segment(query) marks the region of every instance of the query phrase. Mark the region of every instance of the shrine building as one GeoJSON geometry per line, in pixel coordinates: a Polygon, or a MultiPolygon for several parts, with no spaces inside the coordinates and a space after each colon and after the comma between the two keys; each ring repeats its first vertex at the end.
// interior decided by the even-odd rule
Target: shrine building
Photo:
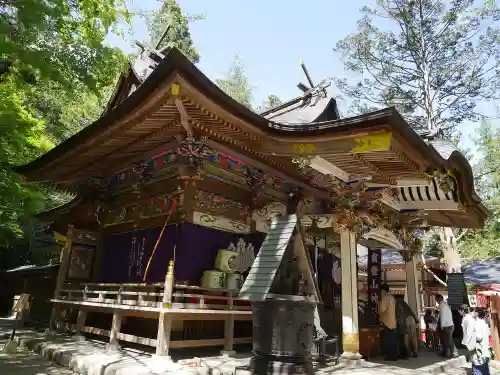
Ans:
{"type": "Polygon", "coordinates": [[[419,270],[422,230],[430,226],[482,228],[487,212],[474,190],[471,167],[463,155],[441,139],[425,140],[416,133],[393,107],[354,117],[340,118],[336,101],[327,95],[327,83],[313,84],[304,67],[310,86],[300,83],[301,95],[264,113],[257,113],[227,96],[175,47],[160,51],[148,50],[140,60],[142,69],[133,66],[121,76],[107,108],[98,120],[28,165],[14,168],[28,182],[37,182],[75,195],[69,203],[38,215],[66,238],[53,299],[52,328],[78,335],[91,334],[109,337],[110,346],[124,345],[128,342],[155,347],[157,356],[168,356],[171,349],[220,345],[229,354],[240,344],[253,344],[255,356],[251,363],[256,374],[271,363],[281,362],[308,370],[310,351],[315,338],[315,310],[321,315],[321,326],[328,334],[341,337],[342,358],[370,357],[377,348],[367,348],[363,335],[376,338],[380,329],[376,317],[382,272],[380,249],[389,248],[402,253],[408,303],[417,315],[421,310],[419,270]],[[369,248],[366,298],[361,307],[358,294],[357,244],[369,248]]]}

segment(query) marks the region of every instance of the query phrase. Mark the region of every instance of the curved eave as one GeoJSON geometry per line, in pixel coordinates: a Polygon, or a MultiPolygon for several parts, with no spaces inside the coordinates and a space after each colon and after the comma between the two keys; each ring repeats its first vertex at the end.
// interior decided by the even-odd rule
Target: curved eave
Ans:
{"type": "Polygon", "coordinates": [[[300,127],[275,123],[254,112],[230,97],[211,81],[175,47],[166,52],[165,58],[141,85],[128,97],[93,123],[48,152],[31,162],[25,165],[13,167],[14,171],[29,178],[31,173],[77,149],[87,142],[91,142],[94,137],[118,127],[127,116],[133,113],[165,83],[175,72],[193,84],[200,93],[210,98],[222,108],[249,124],[257,131],[271,135],[285,137],[292,134],[296,136],[307,135],[313,136],[328,133],[334,129],[343,128],[352,121],[340,120],[320,126],[316,124],[304,124],[300,127]]]}
{"type": "Polygon", "coordinates": [[[452,171],[457,180],[459,200],[466,208],[468,215],[475,216],[477,224],[475,227],[482,228],[489,213],[474,189],[474,184],[472,168],[466,158],[457,150],[453,151],[446,160],[434,147],[430,146],[413,130],[396,110],[392,109],[393,112],[392,117],[392,128],[400,134],[413,145],[417,147],[420,154],[420,158],[424,159],[427,158],[430,167],[432,166],[452,171]]]}
{"type": "MultiPolygon", "coordinates": [[[[444,159],[434,148],[429,146],[407,123],[394,108],[388,108],[365,115],[345,119],[305,124],[281,124],[271,121],[252,111],[227,95],[209,79],[175,47],[165,52],[165,58],[141,85],[128,97],[92,124],[70,138],[66,141],[27,165],[14,167],[15,171],[30,179],[30,175],[57,160],[75,152],[85,144],[91,144],[94,138],[104,135],[120,127],[136,113],[143,104],[156,95],[165,92],[165,85],[176,74],[191,84],[199,93],[208,98],[218,106],[247,124],[249,129],[268,137],[281,140],[301,139],[306,142],[313,142],[330,137],[338,137],[339,133],[352,133],[373,129],[381,126],[388,127],[403,141],[405,150],[410,153],[415,152],[418,159],[422,161],[421,165],[427,168],[437,168],[452,169],[458,181],[460,201],[465,205],[468,213],[473,215],[479,225],[483,226],[487,211],[474,191],[471,166],[459,152],[453,152],[448,159],[444,159]]],[[[325,108],[331,110],[331,104],[325,108]]]]}
{"type": "Polygon", "coordinates": [[[459,184],[461,196],[460,197],[462,201],[468,201],[470,205],[476,206],[483,217],[483,227],[484,225],[484,219],[491,214],[487,208],[486,208],[477,194],[474,187],[474,178],[472,169],[470,164],[461,152],[455,150],[446,161],[450,169],[460,174],[457,178],[459,184]],[[464,182],[461,185],[460,182],[464,182]]]}
{"type": "Polygon", "coordinates": [[[82,196],[78,196],[66,203],[57,207],[41,212],[35,216],[42,221],[52,221],[67,213],[72,209],[79,205],[82,201],[82,196]]]}

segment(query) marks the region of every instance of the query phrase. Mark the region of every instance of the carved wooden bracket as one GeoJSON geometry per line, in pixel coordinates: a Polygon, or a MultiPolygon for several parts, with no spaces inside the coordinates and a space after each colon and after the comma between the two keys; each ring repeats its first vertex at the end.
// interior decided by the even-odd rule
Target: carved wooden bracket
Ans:
{"type": "Polygon", "coordinates": [[[300,203],[301,203],[302,199],[302,192],[297,188],[290,192],[290,196],[287,203],[286,211],[287,215],[296,214],[300,203]]]}
{"type": "Polygon", "coordinates": [[[258,197],[262,192],[262,189],[265,184],[266,176],[264,172],[259,169],[251,168],[247,168],[245,171],[246,185],[250,188],[251,192],[251,200],[252,206],[255,204],[258,197]]]}
{"type": "Polygon", "coordinates": [[[442,170],[436,170],[425,174],[428,178],[435,179],[439,186],[441,190],[445,193],[456,193],[458,184],[455,177],[449,169],[448,171],[442,170]]]}
{"type": "Polygon", "coordinates": [[[186,110],[180,97],[180,85],[177,83],[173,83],[171,87],[171,94],[174,99],[174,102],[176,106],[180,116],[181,124],[186,132],[188,137],[192,137],[193,133],[192,128],[189,122],[189,116],[186,110]]]}
{"type": "Polygon", "coordinates": [[[422,239],[424,235],[423,231],[419,229],[413,229],[403,228],[399,230],[399,237],[401,242],[405,248],[412,252],[417,252],[422,250],[423,244],[422,239]]]}
{"type": "Polygon", "coordinates": [[[88,177],[79,183],[80,187],[80,191],[81,195],[87,197],[100,199],[105,200],[109,192],[109,187],[111,182],[111,178],[104,178],[88,177]]]}
{"type": "Polygon", "coordinates": [[[142,164],[137,164],[132,166],[132,171],[137,177],[137,182],[133,186],[134,192],[141,196],[143,192],[142,189],[143,185],[150,181],[153,176],[154,170],[151,163],[146,163],[142,164]]]}
{"type": "Polygon", "coordinates": [[[198,140],[193,135],[189,135],[180,141],[180,145],[177,151],[179,157],[180,167],[180,178],[184,180],[197,180],[201,179],[200,172],[199,172],[204,160],[206,149],[206,142],[207,138],[203,137],[198,140]]]}
{"type": "Polygon", "coordinates": [[[415,252],[411,251],[403,250],[399,251],[399,252],[405,262],[406,263],[410,262],[413,258],[415,254],[415,252]]]}

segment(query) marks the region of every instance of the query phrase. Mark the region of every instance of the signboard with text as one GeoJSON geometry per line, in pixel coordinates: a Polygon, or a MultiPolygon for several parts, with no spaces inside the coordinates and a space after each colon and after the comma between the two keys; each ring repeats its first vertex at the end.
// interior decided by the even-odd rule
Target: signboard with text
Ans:
{"type": "Polygon", "coordinates": [[[369,315],[373,317],[374,321],[375,324],[378,317],[378,312],[380,297],[381,276],[382,272],[381,265],[381,258],[382,258],[380,249],[368,249],[368,267],[367,271],[368,275],[368,305],[369,315]]]}

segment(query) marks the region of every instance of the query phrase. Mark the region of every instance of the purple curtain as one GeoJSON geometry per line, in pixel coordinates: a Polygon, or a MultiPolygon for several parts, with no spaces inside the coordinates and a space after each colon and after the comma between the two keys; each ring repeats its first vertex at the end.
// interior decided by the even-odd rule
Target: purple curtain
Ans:
{"type": "Polygon", "coordinates": [[[232,233],[213,229],[189,223],[185,223],[182,230],[182,238],[177,253],[175,275],[176,280],[189,280],[197,283],[202,277],[203,271],[214,269],[216,256],[219,249],[224,249],[228,247],[231,242],[237,243],[239,238],[243,238],[247,243],[250,242],[254,247],[255,255],[259,250],[261,245],[265,237],[265,234],[258,232],[246,235],[232,233]]]}
{"type": "MultiPolygon", "coordinates": [[[[162,227],[156,227],[147,229],[115,234],[106,236],[104,240],[104,252],[100,272],[100,281],[105,282],[127,282],[131,283],[142,282],[147,264],[161,231],[162,227]]],[[[146,282],[160,282],[164,280],[169,261],[173,259],[174,251],[174,245],[179,236],[181,225],[168,225],[165,230],[151,263],[146,282]]]]}
{"type": "MultiPolygon", "coordinates": [[[[168,268],[169,261],[174,258],[174,247],[176,243],[175,260],[175,279],[199,282],[204,271],[214,269],[216,256],[219,249],[227,248],[231,242],[236,243],[240,237],[253,244],[256,254],[265,237],[264,233],[255,233],[247,235],[236,234],[212,229],[189,223],[170,225],[166,228],[151,264],[146,281],[151,282],[159,282],[163,281],[168,268]]],[[[100,282],[142,282],[146,266],[159,235],[162,227],[148,229],[110,235],[104,239],[104,253],[100,273],[100,282]]]]}

